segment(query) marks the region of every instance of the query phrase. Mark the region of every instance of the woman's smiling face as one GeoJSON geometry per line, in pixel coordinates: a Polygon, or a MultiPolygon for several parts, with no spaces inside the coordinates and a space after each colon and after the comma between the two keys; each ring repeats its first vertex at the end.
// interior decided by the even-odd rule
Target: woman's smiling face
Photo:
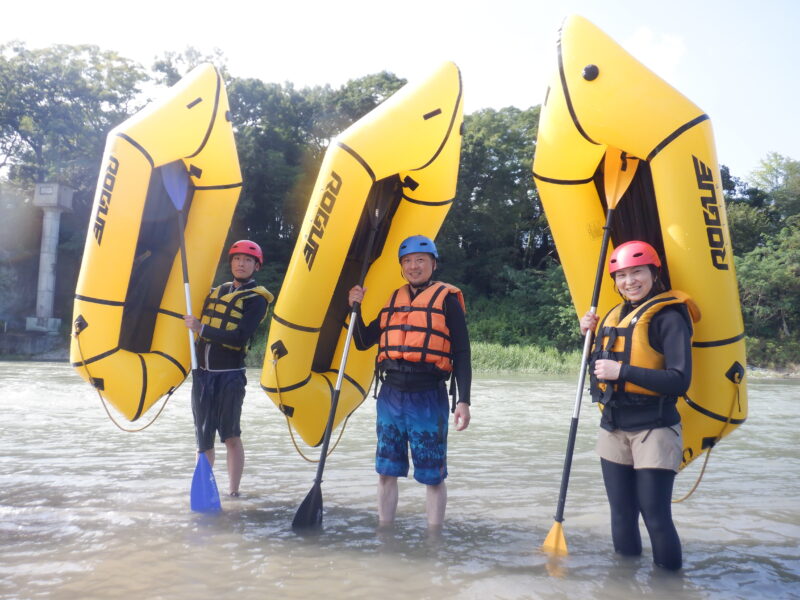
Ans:
{"type": "Polygon", "coordinates": [[[614,274],[614,279],[618,289],[623,296],[629,301],[635,304],[639,302],[647,296],[653,288],[654,280],[653,274],[649,265],[640,265],[619,269],[614,274]]]}

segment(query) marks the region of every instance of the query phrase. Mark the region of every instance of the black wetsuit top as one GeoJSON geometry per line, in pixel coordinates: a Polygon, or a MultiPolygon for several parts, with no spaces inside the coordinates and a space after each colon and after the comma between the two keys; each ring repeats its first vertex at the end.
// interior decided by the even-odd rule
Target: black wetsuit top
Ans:
{"type": "MultiPolygon", "coordinates": [[[[471,368],[471,352],[465,314],[455,294],[448,294],[444,301],[445,323],[450,332],[453,361],[453,375],[456,382],[459,402],[470,404],[470,394],[472,373],[471,368]]],[[[385,382],[397,389],[405,391],[420,391],[437,387],[449,374],[434,368],[430,364],[401,360],[390,360],[385,369],[385,382]]],[[[360,350],[365,350],[378,343],[382,331],[380,327],[380,315],[368,325],[364,324],[359,305],[358,318],[354,330],[354,339],[356,347],[360,350]]],[[[412,300],[422,289],[415,292],[412,287],[412,300]]]]}

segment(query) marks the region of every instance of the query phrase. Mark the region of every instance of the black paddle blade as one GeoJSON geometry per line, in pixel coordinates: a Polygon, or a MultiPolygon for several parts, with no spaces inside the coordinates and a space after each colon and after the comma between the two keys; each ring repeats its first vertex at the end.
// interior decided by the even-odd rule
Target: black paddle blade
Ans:
{"type": "Polygon", "coordinates": [[[323,514],[323,501],[321,487],[320,483],[316,482],[299,507],[292,522],[292,530],[299,531],[319,528],[322,526],[323,514]]]}

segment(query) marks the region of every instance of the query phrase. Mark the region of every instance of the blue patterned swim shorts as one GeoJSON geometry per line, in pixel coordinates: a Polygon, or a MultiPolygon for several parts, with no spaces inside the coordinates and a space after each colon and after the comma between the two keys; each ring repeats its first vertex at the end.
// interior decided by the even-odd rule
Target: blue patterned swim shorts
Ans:
{"type": "Polygon", "coordinates": [[[443,383],[435,389],[411,392],[400,391],[385,383],[381,387],[377,402],[377,430],[376,471],[382,475],[397,477],[407,477],[409,468],[408,451],[410,447],[414,470],[414,480],[427,485],[439,485],[447,476],[446,453],[449,416],[449,406],[447,392],[443,383]]]}

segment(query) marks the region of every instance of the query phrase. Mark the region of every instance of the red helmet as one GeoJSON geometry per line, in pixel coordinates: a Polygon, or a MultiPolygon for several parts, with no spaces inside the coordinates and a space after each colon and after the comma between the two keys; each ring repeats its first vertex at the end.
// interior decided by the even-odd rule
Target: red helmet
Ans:
{"type": "Polygon", "coordinates": [[[253,241],[247,240],[239,240],[232,244],[229,251],[229,258],[237,254],[242,254],[251,256],[257,260],[259,264],[263,264],[263,254],[259,245],[253,241]]]}
{"type": "Polygon", "coordinates": [[[609,272],[612,276],[618,270],[634,266],[648,265],[661,266],[661,262],[655,249],[648,243],[641,241],[630,241],[622,244],[613,251],[609,260],[609,272]]]}

